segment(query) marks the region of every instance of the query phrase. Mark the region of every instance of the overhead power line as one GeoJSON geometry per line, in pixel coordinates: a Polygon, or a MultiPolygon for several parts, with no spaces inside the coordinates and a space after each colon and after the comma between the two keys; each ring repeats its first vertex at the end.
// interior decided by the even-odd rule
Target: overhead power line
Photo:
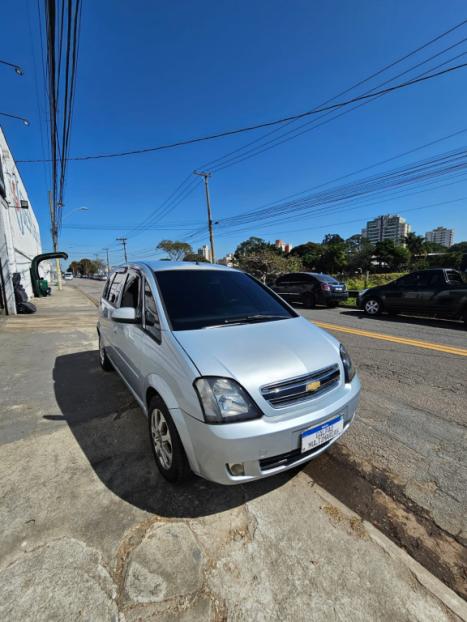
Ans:
{"type": "MultiPolygon", "coordinates": [[[[361,102],[336,114],[332,110],[291,129],[284,131],[288,127],[297,123],[295,119],[271,130],[266,133],[219,157],[197,167],[202,170],[211,169],[215,171],[219,171],[249,159],[316,129],[377,100],[377,98],[361,102]],[[276,138],[264,141],[276,133],[276,138]],[[249,149],[253,145],[257,146],[249,149]]],[[[188,175],[164,202],[150,213],[135,229],[140,229],[130,237],[140,235],[154,223],[164,218],[190,196],[196,188],[190,184],[191,175],[188,175]]],[[[466,24],[466,19],[393,61],[322,102],[318,106],[323,106],[354,90],[437,42],[466,24]]],[[[465,42],[467,38],[463,38],[383,82],[375,86],[364,94],[370,93],[385,86],[389,83],[453,49],[465,42]]],[[[458,57],[454,57],[416,76],[421,77],[454,61],[458,57]]],[[[363,170],[346,175],[350,176],[363,170]]],[[[393,160],[401,156],[393,156],[393,160]]],[[[445,137],[438,140],[444,140],[449,137],[445,137]]],[[[331,181],[321,185],[328,185],[331,181]]],[[[415,148],[420,149],[425,146],[415,148]]]]}
{"type": "MultiPolygon", "coordinates": [[[[462,63],[428,75],[403,82],[372,93],[360,95],[350,99],[296,114],[269,121],[199,137],[182,140],[173,143],[140,149],[134,150],[111,153],[70,157],[66,160],[77,161],[81,161],[122,157],[171,149],[191,144],[208,141],[252,131],[285,123],[289,121],[296,120],[320,113],[341,108],[357,102],[366,100],[407,88],[414,85],[431,80],[467,67],[467,63],[462,63]]],[[[44,160],[38,159],[33,160],[19,160],[16,162],[27,163],[34,163],[41,162],[44,160]]]]}

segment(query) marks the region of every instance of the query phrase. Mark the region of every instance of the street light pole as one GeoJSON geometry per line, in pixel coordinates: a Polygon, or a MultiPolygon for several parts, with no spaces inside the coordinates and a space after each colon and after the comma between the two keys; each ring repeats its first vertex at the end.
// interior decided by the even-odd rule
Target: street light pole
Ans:
{"type": "Polygon", "coordinates": [[[116,240],[122,243],[124,252],[125,263],[128,263],[126,247],[127,239],[126,237],[121,237],[123,238],[116,238],[116,240]]]}
{"type": "Polygon", "coordinates": [[[109,255],[109,248],[105,248],[103,249],[106,253],[107,269],[108,276],[110,274],[110,270],[109,255]]]}
{"type": "Polygon", "coordinates": [[[209,190],[208,183],[208,178],[212,175],[209,172],[193,171],[194,174],[200,176],[204,178],[205,190],[208,218],[208,224],[210,241],[211,259],[211,263],[215,263],[215,252],[214,243],[213,224],[211,210],[209,190]]]}
{"type": "Polygon", "coordinates": [[[80,207],[78,207],[73,209],[62,215],[62,221],[73,213],[77,211],[89,211],[89,208],[84,206],[80,207]]]}

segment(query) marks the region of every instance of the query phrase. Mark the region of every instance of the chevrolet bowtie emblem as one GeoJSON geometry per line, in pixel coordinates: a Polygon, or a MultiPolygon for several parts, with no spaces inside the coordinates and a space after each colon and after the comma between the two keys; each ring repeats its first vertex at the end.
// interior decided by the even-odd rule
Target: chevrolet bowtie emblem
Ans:
{"type": "Polygon", "coordinates": [[[308,383],[306,386],[306,391],[310,392],[314,392],[318,390],[319,389],[321,385],[320,381],[315,381],[308,383]]]}

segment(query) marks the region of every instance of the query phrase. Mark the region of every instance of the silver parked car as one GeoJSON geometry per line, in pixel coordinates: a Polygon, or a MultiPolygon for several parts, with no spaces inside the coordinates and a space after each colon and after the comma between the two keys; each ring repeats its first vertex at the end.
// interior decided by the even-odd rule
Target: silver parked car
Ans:
{"type": "Polygon", "coordinates": [[[302,317],[270,289],[245,273],[218,265],[160,261],[130,264],[113,272],[106,283],[100,306],[98,325],[100,363],[105,370],[116,369],[147,416],[149,433],[157,466],[164,477],[172,482],[182,481],[191,471],[207,479],[224,484],[241,483],[272,475],[302,464],[323,452],[348,429],[358,407],[360,384],[347,351],[337,340],[302,317]]]}

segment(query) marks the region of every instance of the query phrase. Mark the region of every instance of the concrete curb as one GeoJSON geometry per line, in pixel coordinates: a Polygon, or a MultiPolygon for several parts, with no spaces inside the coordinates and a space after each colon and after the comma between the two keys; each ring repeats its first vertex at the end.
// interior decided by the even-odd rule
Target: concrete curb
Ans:
{"type": "Polygon", "coordinates": [[[99,307],[99,303],[95,298],[88,294],[83,290],[77,286],[72,285],[73,288],[87,298],[95,307],[99,307]]]}
{"type": "MultiPolygon", "coordinates": [[[[467,604],[464,600],[415,560],[403,549],[399,547],[376,528],[372,524],[367,521],[363,521],[363,525],[369,537],[389,555],[393,559],[405,565],[418,581],[421,584],[448,609],[454,614],[460,618],[463,622],[467,622],[467,604]]],[[[316,483],[314,483],[313,489],[325,502],[336,507],[339,511],[350,519],[362,520],[358,515],[316,483]]]]}

